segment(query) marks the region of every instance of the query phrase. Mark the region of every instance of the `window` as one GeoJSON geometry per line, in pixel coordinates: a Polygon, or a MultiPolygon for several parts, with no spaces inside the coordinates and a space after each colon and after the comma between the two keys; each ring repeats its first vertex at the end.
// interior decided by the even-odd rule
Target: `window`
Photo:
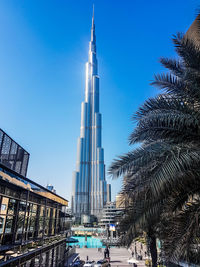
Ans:
{"type": "Polygon", "coordinates": [[[16,206],[16,200],[15,199],[11,199],[9,200],[8,209],[8,214],[10,215],[14,215],[14,213],[16,206]]]}
{"type": "Polygon", "coordinates": [[[1,213],[2,215],[6,215],[7,214],[7,210],[8,204],[9,199],[5,197],[2,198],[1,207],[1,213]]]}
{"type": "Polygon", "coordinates": [[[34,205],[33,203],[32,209],[32,213],[36,213],[37,211],[37,205],[34,205]]]}
{"type": "Polygon", "coordinates": [[[1,207],[1,211],[5,211],[7,209],[7,205],[6,204],[2,204],[1,207]]]}
{"type": "Polygon", "coordinates": [[[30,222],[29,229],[32,233],[35,229],[35,227],[36,217],[31,217],[30,222]]]}
{"type": "Polygon", "coordinates": [[[18,217],[18,221],[17,225],[18,223],[17,229],[17,233],[22,233],[24,220],[24,214],[23,213],[19,213],[18,217]]]}
{"type": "Polygon", "coordinates": [[[6,222],[5,233],[11,233],[12,229],[13,220],[13,216],[7,216],[6,222]]]}
{"type": "Polygon", "coordinates": [[[20,201],[19,208],[20,213],[21,212],[25,212],[26,210],[26,202],[22,201],[20,201]]]}
{"type": "Polygon", "coordinates": [[[5,220],[5,216],[0,216],[0,233],[3,233],[4,229],[5,220]]]}

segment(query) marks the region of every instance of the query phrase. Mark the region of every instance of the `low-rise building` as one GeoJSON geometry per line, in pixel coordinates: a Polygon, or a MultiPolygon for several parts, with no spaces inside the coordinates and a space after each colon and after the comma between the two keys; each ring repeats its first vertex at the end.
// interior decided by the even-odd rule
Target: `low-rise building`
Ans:
{"type": "MultiPolygon", "coordinates": [[[[66,233],[71,229],[67,219],[68,215],[65,211],[68,204],[67,200],[24,176],[23,176],[20,171],[16,173],[15,168],[9,168],[8,164],[3,164],[1,160],[0,165],[0,266],[54,266],[64,266],[66,246],[66,233]]],[[[7,143],[7,150],[12,150],[12,143],[7,143]]],[[[2,138],[0,141],[0,149],[2,146],[2,138]]]]}
{"type": "Polygon", "coordinates": [[[109,225],[112,225],[116,223],[116,218],[120,215],[121,211],[120,209],[116,208],[116,202],[110,202],[106,204],[102,211],[100,223],[100,225],[106,228],[108,224],[109,225]]]}

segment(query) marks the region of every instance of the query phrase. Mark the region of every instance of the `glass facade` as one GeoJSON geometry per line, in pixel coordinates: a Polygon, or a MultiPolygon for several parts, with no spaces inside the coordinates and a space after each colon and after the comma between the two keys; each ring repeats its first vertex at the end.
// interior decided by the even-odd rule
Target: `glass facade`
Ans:
{"type": "Polygon", "coordinates": [[[11,138],[1,129],[0,130],[0,162],[11,169],[24,176],[26,176],[29,158],[29,153],[26,151],[11,138]]]}
{"type": "Polygon", "coordinates": [[[36,248],[41,247],[39,254],[35,253],[29,260],[27,257],[25,263],[22,255],[21,263],[11,263],[15,265],[4,265],[7,266],[62,266],[60,262],[64,260],[64,253],[66,245],[65,240],[65,236],[70,227],[67,218],[67,214],[62,211],[68,205],[68,201],[26,178],[17,174],[0,163],[0,256],[4,256],[3,261],[7,261],[6,254],[6,250],[14,250],[19,254],[24,250],[25,252],[30,244],[36,246],[36,248]],[[53,241],[54,243],[53,247],[51,248],[53,241]]]}
{"type": "Polygon", "coordinates": [[[14,242],[17,240],[22,242],[28,240],[39,237],[42,238],[53,235],[61,231],[64,227],[61,216],[61,205],[54,205],[56,204],[49,201],[43,204],[39,204],[40,201],[39,198],[35,198],[36,203],[30,201],[28,196],[30,192],[27,192],[27,197],[26,201],[11,197],[12,196],[1,196],[0,201],[0,245],[4,245],[8,244],[12,241],[14,242]],[[16,230],[16,234],[13,234],[15,230],[16,230]]]}

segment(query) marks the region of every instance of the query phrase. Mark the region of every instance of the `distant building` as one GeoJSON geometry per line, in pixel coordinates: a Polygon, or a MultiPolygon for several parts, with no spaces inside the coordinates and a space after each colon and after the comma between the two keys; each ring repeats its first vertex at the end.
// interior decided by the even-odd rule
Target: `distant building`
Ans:
{"type": "Polygon", "coordinates": [[[96,216],[92,215],[88,215],[84,214],[82,215],[81,216],[81,224],[86,225],[93,225],[93,223],[97,222],[97,220],[96,216]]]}
{"type": "Polygon", "coordinates": [[[109,202],[111,203],[107,203],[103,209],[101,213],[101,216],[100,225],[106,228],[108,224],[109,225],[112,225],[116,223],[117,222],[117,218],[118,218],[121,212],[121,210],[117,208],[116,207],[116,203],[114,202],[109,202]]]}
{"type": "MultiPolygon", "coordinates": [[[[4,261],[2,266],[38,266],[42,267],[51,266],[64,266],[66,247],[66,235],[70,229],[70,225],[67,220],[69,215],[65,212],[63,212],[68,205],[68,201],[62,197],[47,189],[22,175],[22,171],[25,175],[28,165],[27,159],[25,164],[23,160],[26,156],[30,157],[25,151],[3,132],[4,140],[1,149],[0,176],[0,261],[4,261]],[[21,166],[18,170],[15,169],[16,165],[21,166]]],[[[2,138],[0,143],[2,144],[2,138]]]]}
{"type": "Polygon", "coordinates": [[[118,194],[117,196],[116,194],[116,207],[120,209],[121,209],[125,208],[126,204],[125,206],[125,200],[122,194],[118,194]]]}
{"type": "Polygon", "coordinates": [[[128,207],[131,201],[132,200],[128,200],[123,194],[119,193],[120,194],[116,195],[116,208],[119,209],[124,209],[128,207]]]}
{"type": "Polygon", "coordinates": [[[111,184],[107,184],[107,202],[111,202],[111,184]]]}
{"type": "Polygon", "coordinates": [[[56,191],[53,186],[52,184],[47,184],[46,188],[50,191],[51,191],[55,193],[56,193],[56,191]]]}

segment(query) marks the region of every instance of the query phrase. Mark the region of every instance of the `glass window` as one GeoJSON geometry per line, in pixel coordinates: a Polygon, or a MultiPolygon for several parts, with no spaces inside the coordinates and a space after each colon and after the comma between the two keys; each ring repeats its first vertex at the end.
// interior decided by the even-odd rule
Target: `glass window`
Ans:
{"type": "Polygon", "coordinates": [[[35,229],[35,227],[36,217],[31,217],[30,222],[29,229],[32,233],[35,229]]]}
{"type": "Polygon", "coordinates": [[[28,201],[26,208],[25,206],[26,212],[26,216],[29,216],[30,212],[29,214],[30,210],[30,207],[31,205],[28,201]]]}
{"type": "Polygon", "coordinates": [[[4,232],[5,218],[7,217],[3,216],[0,216],[0,233],[3,233],[4,232]]]}
{"type": "Polygon", "coordinates": [[[12,229],[13,220],[13,216],[7,216],[6,222],[5,233],[11,233],[12,229]]]}
{"type": "Polygon", "coordinates": [[[11,191],[12,193],[12,190],[6,187],[5,191],[6,195],[10,196],[11,195],[12,195],[11,191]]]}
{"type": "Polygon", "coordinates": [[[44,219],[43,217],[39,217],[39,230],[42,230],[43,229],[43,225],[44,219]]]}
{"type": "Polygon", "coordinates": [[[14,215],[14,213],[16,206],[16,200],[15,199],[11,199],[9,200],[8,209],[8,214],[13,215],[14,215]]]}
{"type": "Polygon", "coordinates": [[[52,248],[49,252],[49,264],[52,260],[52,255],[53,257],[52,252],[52,248]]]}
{"type": "Polygon", "coordinates": [[[48,251],[47,250],[45,257],[45,265],[43,266],[50,266],[49,262],[50,263],[49,257],[50,255],[49,256],[50,252],[48,251]]]}
{"type": "Polygon", "coordinates": [[[37,213],[37,205],[34,205],[33,203],[32,212],[33,213],[37,213]]]}
{"type": "Polygon", "coordinates": [[[5,197],[2,198],[1,207],[1,214],[6,215],[7,213],[8,203],[9,199],[5,197]]]}
{"type": "Polygon", "coordinates": [[[20,233],[22,233],[23,226],[24,220],[24,214],[20,213],[19,212],[18,221],[17,232],[20,233]]]}
{"type": "Polygon", "coordinates": [[[35,266],[35,258],[32,259],[27,261],[26,263],[26,267],[31,267],[35,266]]]}
{"type": "Polygon", "coordinates": [[[42,252],[40,265],[42,266],[46,266],[45,263],[46,257],[46,253],[44,252],[43,254],[42,252]]]}
{"type": "Polygon", "coordinates": [[[7,209],[7,205],[5,204],[1,204],[1,211],[5,211],[7,209]]]}
{"type": "Polygon", "coordinates": [[[30,221],[29,217],[25,217],[24,226],[24,231],[26,231],[28,229],[29,225],[29,221],[30,221]]]}
{"type": "Polygon", "coordinates": [[[49,218],[46,218],[45,221],[45,235],[48,235],[49,231],[49,220],[50,222],[49,218]]]}
{"type": "Polygon", "coordinates": [[[26,202],[22,201],[20,201],[19,207],[19,211],[24,212],[26,211],[26,202]]]}
{"type": "Polygon", "coordinates": [[[39,267],[40,265],[40,255],[39,255],[35,257],[35,260],[34,267],[39,267]]]}
{"type": "Polygon", "coordinates": [[[28,202],[28,210],[30,214],[32,212],[32,208],[33,204],[28,202]]]}
{"type": "Polygon", "coordinates": [[[40,238],[42,236],[44,228],[44,217],[39,217],[39,221],[38,230],[39,230],[38,235],[40,238]]]}
{"type": "Polygon", "coordinates": [[[50,217],[50,208],[47,208],[46,211],[46,217],[50,217]]]}
{"type": "MultiPolygon", "coordinates": [[[[5,192],[5,187],[1,185],[0,186],[0,193],[4,194],[5,192]]],[[[1,179],[1,175],[0,177],[1,179]]]]}
{"type": "Polygon", "coordinates": [[[56,210],[57,209],[53,208],[53,218],[55,218],[56,210]]]}

